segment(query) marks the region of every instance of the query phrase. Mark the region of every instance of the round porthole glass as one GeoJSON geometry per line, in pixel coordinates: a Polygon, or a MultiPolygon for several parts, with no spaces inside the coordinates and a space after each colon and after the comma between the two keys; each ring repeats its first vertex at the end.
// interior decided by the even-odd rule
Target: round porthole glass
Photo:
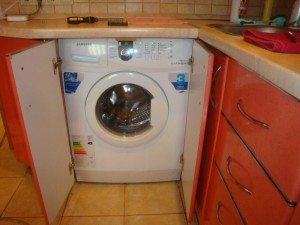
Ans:
{"type": "Polygon", "coordinates": [[[97,101],[95,111],[97,119],[104,128],[115,134],[122,136],[134,136],[144,132],[151,128],[151,100],[153,97],[149,91],[140,86],[134,84],[126,83],[121,83],[113,86],[103,92],[97,101]]]}

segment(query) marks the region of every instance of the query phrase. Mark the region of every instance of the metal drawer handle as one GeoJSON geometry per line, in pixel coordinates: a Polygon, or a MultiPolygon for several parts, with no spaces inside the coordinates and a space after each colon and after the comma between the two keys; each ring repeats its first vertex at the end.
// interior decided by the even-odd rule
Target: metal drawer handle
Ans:
{"type": "Polygon", "coordinates": [[[219,201],[217,204],[216,214],[217,218],[219,224],[222,225],[222,223],[220,219],[220,213],[219,215],[221,207],[223,206],[221,202],[219,201]]]}
{"type": "Polygon", "coordinates": [[[240,98],[237,103],[237,107],[240,113],[247,119],[253,123],[263,128],[268,129],[269,129],[270,126],[266,123],[260,121],[254,118],[247,113],[245,111],[243,108],[242,101],[240,98]]]}
{"type": "Polygon", "coordinates": [[[234,181],[238,187],[247,193],[247,194],[252,195],[252,191],[251,191],[246,187],[239,182],[232,174],[230,168],[231,158],[232,157],[228,156],[227,161],[227,172],[234,181]]]}
{"type": "Polygon", "coordinates": [[[212,95],[213,93],[214,91],[215,93],[215,88],[219,73],[221,71],[222,67],[223,66],[218,66],[213,75],[212,83],[211,87],[210,102],[214,108],[217,106],[214,100],[212,95]]]}

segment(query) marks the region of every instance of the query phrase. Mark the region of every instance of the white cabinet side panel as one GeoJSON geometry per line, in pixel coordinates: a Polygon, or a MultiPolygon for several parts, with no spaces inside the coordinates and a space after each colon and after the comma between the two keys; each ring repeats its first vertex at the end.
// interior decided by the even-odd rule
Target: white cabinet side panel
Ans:
{"type": "Polygon", "coordinates": [[[191,220],[193,212],[196,194],[196,188],[198,180],[199,168],[201,159],[202,149],[202,143],[199,142],[199,138],[204,130],[206,122],[206,118],[208,99],[207,93],[209,94],[210,87],[209,87],[211,79],[210,69],[212,63],[213,55],[197,42],[195,40],[193,48],[193,57],[194,61],[193,72],[191,76],[190,83],[189,92],[188,109],[186,131],[185,135],[184,156],[183,154],[184,164],[181,178],[182,182],[185,204],[187,218],[191,220]]]}
{"type": "Polygon", "coordinates": [[[62,95],[60,85],[60,79],[59,74],[54,75],[54,70],[52,64],[52,59],[56,57],[56,45],[54,40],[13,55],[11,55],[11,63],[20,103],[23,118],[33,161],[35,171],[49,222],[52,223],[66,198],[74,182],[74,176],[69,173],[68,165],[71,160],[70,153],[70,149],[62,95]]]}

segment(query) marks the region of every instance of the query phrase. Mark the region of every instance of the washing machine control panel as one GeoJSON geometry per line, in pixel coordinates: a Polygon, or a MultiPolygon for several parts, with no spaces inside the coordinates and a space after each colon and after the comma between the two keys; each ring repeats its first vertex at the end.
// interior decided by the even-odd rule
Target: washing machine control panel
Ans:
{"type": "Polygon", "coordinates": [[[144,38],[142,39],[137,39],[130,41],[118,41],[114,39],[108,39],[108,64],[119,64],[131,66],[137,66],[142,65],[148,67],[179,66],[188,64],[192,53],[192,49],[193,41],[188,39],[152,39],[144,38]]]}

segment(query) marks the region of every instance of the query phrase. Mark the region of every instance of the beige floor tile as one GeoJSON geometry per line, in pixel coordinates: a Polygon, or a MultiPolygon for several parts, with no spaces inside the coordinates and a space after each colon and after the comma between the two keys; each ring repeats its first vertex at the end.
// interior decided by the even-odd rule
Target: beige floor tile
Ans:
{"type": "Polygon", "coordinates": [[[63,219],[61,225],[123,225],[124,216],[108,216],[106,217],[63,217],[63,219]]]}
{"type": "Polygon", "coordinates": [[[41,211],[36,192],[32,179],[31,175],[28,173],[23,180],[21,184],[3,213],[3,217],[41,217],[43,216],[41,211]]]}
{"type": "Polygon", "coordinates": [[[80,183],[76,183],[73,188],[70,195],[70,199],[68,203],[65,211],[64,216],[93,216],[124,215],[124,185],[120,184],[100,184],[80,183]]]}
{"type": "Polygon", "coordinates": [[[176,182],[165,182],[163,183],[136,184],[130,184],[126,185],[125,190],[125,215],[132,215],[155,214],[160,214],[183,213],[183,209],[177,184],[176,182]]]}
{"type": "Polygon", "coordinates": [[[125,225],[187,225],[186,219],[184,214],[167,214],[163,215],[147,215],[139,216],[141,215],[133,216],[125,216],[125,225]]]}
{"type": "Polygon", "coordinates": [[[12,197],[14,193],[17,189],[19,185],[22,180],[21,178],[0,178],[0,216],[12,197]]]}
{"type": "Polygon", "coordinates": [[[6,177],[4,178],[11,177],[24,177],[27,170],[27,166],[24,165],[17,161],[13,154],[13,152],[9,149],[9,145],[7,139],[8,138],[6,138],[0,150],[0,177],[6,177]]]}
{"type": "Polygon", "coordinates": [[[42,218],[0,218],[0,225],[26,225],[24,224],[33,225],[45,225],[44,219],[42,218]]]}

